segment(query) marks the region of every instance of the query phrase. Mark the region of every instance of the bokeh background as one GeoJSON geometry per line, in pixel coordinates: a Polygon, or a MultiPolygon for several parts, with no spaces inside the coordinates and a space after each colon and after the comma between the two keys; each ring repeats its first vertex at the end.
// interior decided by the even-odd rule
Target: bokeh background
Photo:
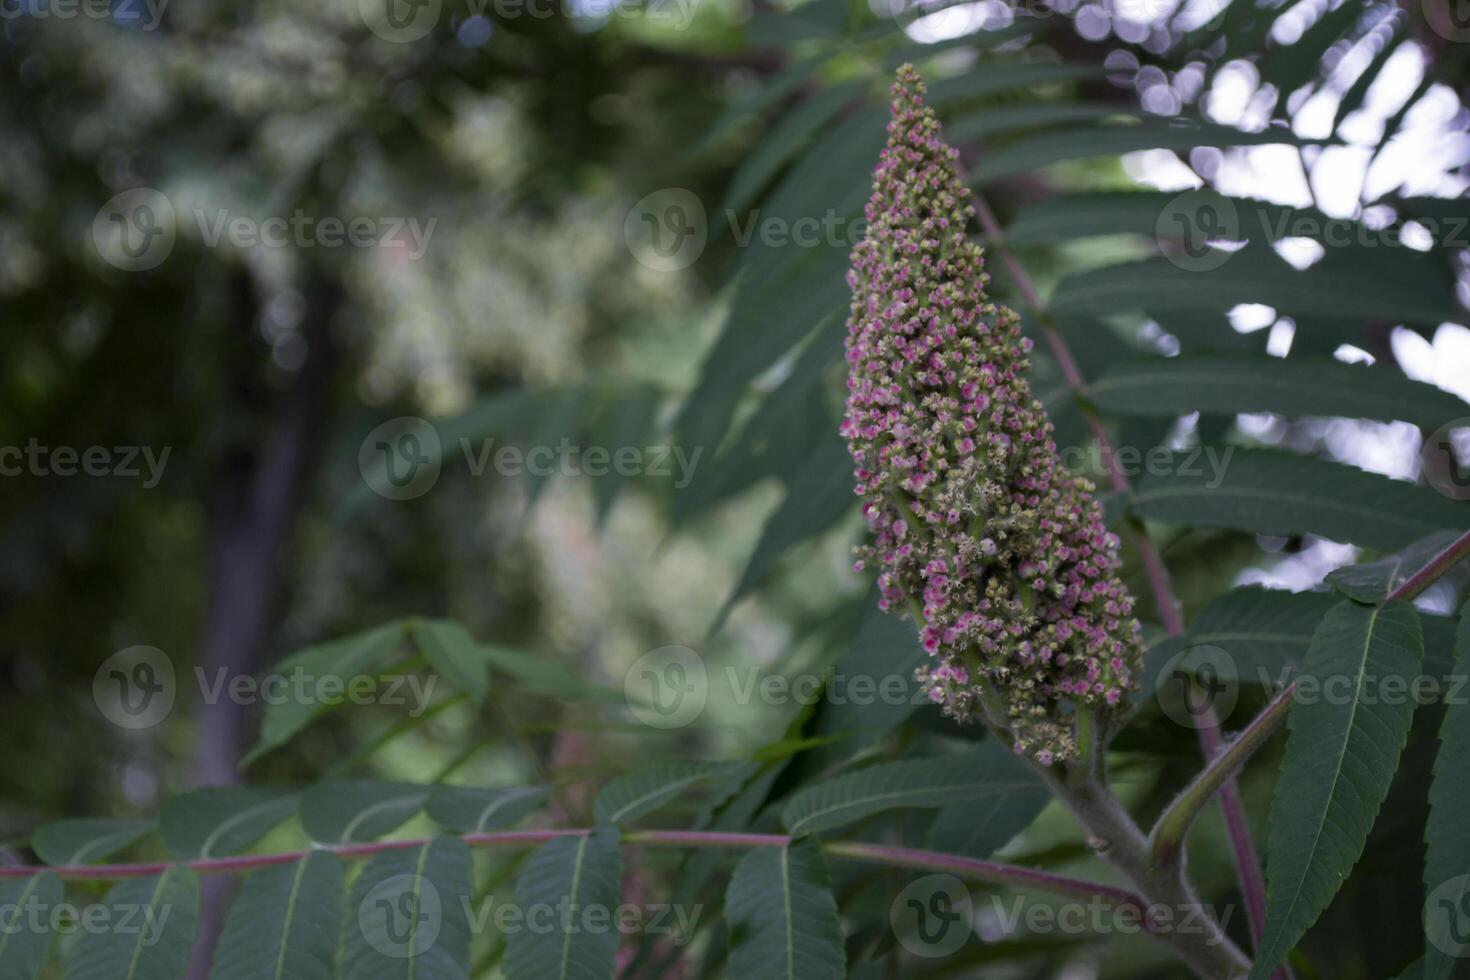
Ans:
{"type": "MultiPolygon", "coordinates": [[[[749,678],[819,673],[867,627],[869,583],[850,566],[860,526],[839,441],[844,271],[881,139],[888,78],[906,60],[925,71],[950,135],[1091,377],[1127,357],[1223,352],[1368,363],[1442,389],[1414,422],[1148,410],[1115,423],[1116,440],[1142,450],[1207,443],[1279,447],[1390,477],[1417,495],[1391,499],[1421,515],[1466,505],[1423,472],[1425,436],[1470,411],[1466,184],[1470,23],[1451,1],[1131,0],[914,4],[906,0],[498,0],[256,2],[0,0],[0,446],[16,449],[0,482],[0,837],[19,861],[27,833],[55,816],[147,815],[180,789],[243,780],[290,784],[347,772],[413,780],[550,779],[573,817],[597,782],[649,759],[733,757],[767,743],[803,712],[793,698],[740,695],[749,678]],[[487,708],[445,699],[414,717],[387,703],[325,711],[291,744],[239,767],[257,734],[262,706],[203,697],[194,676],[253,676],[302,647],[408,616],[453,617],[480,640],[562,668],[601,693],[497,677],[487,708]],[[695,650],[710,670],[709,703],[697,722],[666,731],[643,724],[621,699],[630,666],[671,644],[695,650]],[[138,644],[162,650],[178,674],[177,699],[159,723],[130,731],[100,711],[93,683],[106,659],[138,644]],[[626,473],[510,472],[494,451],[565,446],[636,450],[626,473]],[[380,443],[436,469],[407,490],[382,480],[380,443]],[[1210,189],[1258,203],[1221,206],[1210,189]]],[[[1164,548],[1189,609],[1232,584],[1304,589],[1374,547],[1340,534],[1264,536],[1205,516],[1170,520],[1164,548]]],[[[1104,472],[1056,364],[1039,348],[1035,381],[1080,469],[1104,472]]],[[[1318,929],[1331,938],[1363,921],[1412,922],[1419,909],[1369,878],[1318,929]]],[[[1405,957],[1390,942],[1342,949],[1331,976],[1375,975],[1405,957]]],[[[1056,863],[1078,858],[1042,829],[1023,849],[1056,863]]],[[[997,293],[1025,306],[1014,278],[993,261],[997,293]]],[[[1069,977],[1096,975],[1098,955],[1072,955],[1069,977]]],[[[1191,738],[1176,731],[1179,772],[1194,764],[1191,738]]],[[[975,951],[948,975],[982,975],[975,951]]],[[[1229,872],[1218,846],[1200,873],[1229,872]]],[[[1246,795],[1263,804],[1270,773],[1246,795]]]]}

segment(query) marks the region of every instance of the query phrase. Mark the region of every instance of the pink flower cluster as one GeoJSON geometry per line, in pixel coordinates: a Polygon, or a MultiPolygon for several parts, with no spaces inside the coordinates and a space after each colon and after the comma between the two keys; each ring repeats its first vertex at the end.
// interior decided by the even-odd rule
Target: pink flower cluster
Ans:
{"type": "Polygon", "coordinates": [[[1080,707],[1118,711],[1138,676],[1143,647],[1131,597],[1119,578],[1118,538],[1106,530],[1089,482],[1068,472],[1059,459],[1050,422],[1026,382],[1031,341],[1021,336],[1017,314],[987,301],[981,249],[965,234],[974,209],[956,167],[957,152],[942,142],[934,112],[923,103],[924,84],[911,65],[898,71],[887,143],[875,171],[874,192],[867,206],[868,234],[855,250],[848,280],[853,292],[846,349],[849,366],[847,409],[841,432],[848,441],[873,543],[860,549],[858,567],[877,565],[882,607],[913,616],[933,663],[920,670],[920,681],[947,713],[966,721],[985,709],[1014,732],[1018,748],[1047,764],[1075,753],[1072,713],[1080,707]]]}

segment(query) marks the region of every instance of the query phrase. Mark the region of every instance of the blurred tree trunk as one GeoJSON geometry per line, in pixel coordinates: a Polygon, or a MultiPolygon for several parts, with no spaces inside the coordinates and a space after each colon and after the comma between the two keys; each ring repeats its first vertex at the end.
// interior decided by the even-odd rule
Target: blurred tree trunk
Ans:
{"type": "MultiPolygon", "coordinates": [[[[262,653],[272,634],[282,589],[282,552],[287,548],[328,411],[328,394],[338,361],[330,326],[342,303],[342,291],[336,281],[317,274],[309,282],[300,333],[307,353],[293,380],[282,391],[262,390],[256,331],[259,309],[251,276],[243,269],[233,283],[233,306],[240,314],[224,347],[233,353],[224,412],[243,420],[247,435],[228,444],[215,474],[210,507],[210,598],[201,641],[200,667],[211,690],[221,675],[227,692],[229,679],[258,672],[262,653]]],[[[200,702],[192,780],[197,785],[230,785],[240,781],[237,765],[245,747],[249,707],[222,696],[215,703],[200,702]]],[[[224,877],[204,879],[199,930],[187,976],[203,980],[222,924],[225,903],[232,882],[224,877]]]]}

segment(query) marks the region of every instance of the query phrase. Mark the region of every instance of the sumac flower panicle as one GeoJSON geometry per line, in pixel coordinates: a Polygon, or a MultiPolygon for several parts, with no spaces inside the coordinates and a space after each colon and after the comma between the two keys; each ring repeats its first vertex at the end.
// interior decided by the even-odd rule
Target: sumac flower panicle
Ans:
{"type": "Polygon", "coordinates": [[[1072,713],[1081,708],[1120,712],[1140,670],[1141,636],[1130,595],[1119,578],[1118,538],[1106,530],[1091,483],[1066,471],[1057,453],[1051,423],[1028,385],[1030,340],[1021,335],[1018,315],[987,300],[981,250],[965,233],[974,212],[968,189],[957,173],[957,152],[942,142],[937,117],[923,102],[924,85],[911,65],[898,69],[886,146],[876,167],[865,238],[854,250],[848,281],[853,292],[846,349],[850,375],[843,427],[873,543],[859,549],[859,566],[876,565],[882,607],[914,618],[931,662],[918,673],[931,698],[957,719],[970,720],[987,703],[1016,736],[1016,749],[1047,763],[1075,754],[1072,713]]]}

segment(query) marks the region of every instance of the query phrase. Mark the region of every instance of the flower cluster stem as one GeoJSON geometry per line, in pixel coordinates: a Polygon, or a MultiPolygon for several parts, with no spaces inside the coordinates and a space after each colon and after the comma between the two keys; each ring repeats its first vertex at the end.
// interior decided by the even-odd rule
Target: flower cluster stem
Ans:
{"type": "MultiPolygon", "coordinates": [[[[1128,494],[1132,486],[1112,450],[1111,440],[1099,416],[1083,399],[1087,383],[1073,354],[1020,261],[1005,243],[1003,230],[984,197],[977,193],[972,201],[987,245],[998,253],[1018,293],[1040,323],[1042,334],[1069,388],[1077,395],[1089,430],[1105,458],[1110,484],[1116,492],[1128,494]]],[[[1218,789],[1253,941],[1258,942],[1264,925],[1265,886],[1260,864],[1249,831],[1242,803],[1232,777],[1225,779],[1218,789]]],[[[1132,521],[1136,545],[1161,623],[1171,636],[1183,635],[1185,627],[1181,609],[1173,591],[1168,571],[1157,548],[1142,522],[1132,521]]],[[[1212,709],[1200,718],[1199,739],[1207,766],[1223,750],[1223,737],[1212,709]]],[[[1281,969],[1274,976],[1282,980],[1288,975],[1281,969]]]]}

